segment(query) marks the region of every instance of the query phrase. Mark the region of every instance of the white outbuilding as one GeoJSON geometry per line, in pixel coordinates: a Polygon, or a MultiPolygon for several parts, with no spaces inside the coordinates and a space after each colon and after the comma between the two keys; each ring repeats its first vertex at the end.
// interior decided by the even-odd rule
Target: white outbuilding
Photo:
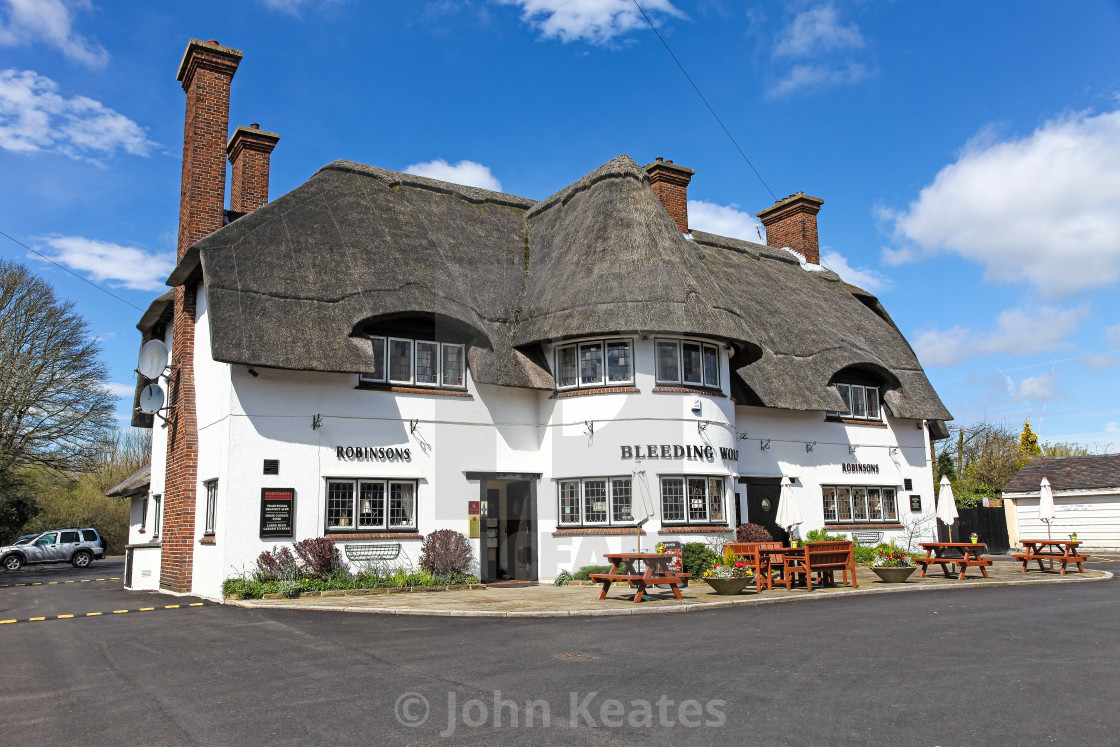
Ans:
{"type": "Polygon", "coordinates": [[[1070,457],[1035,457],[1015,475],[1003,490],[1004,506],[1011,545],[1016,547],[1022,539],[1046,538],[1048,528],[1054,539],[1065,539],[1074,532],[1083,544],[1080,549],[1087,552],[1120,551],[1120,454],[1070,457]],[[1039,510],[1043,478],[1049,481],[1053,496],[1053,519],[1047,523],[1041,520],[1039,510]]]}

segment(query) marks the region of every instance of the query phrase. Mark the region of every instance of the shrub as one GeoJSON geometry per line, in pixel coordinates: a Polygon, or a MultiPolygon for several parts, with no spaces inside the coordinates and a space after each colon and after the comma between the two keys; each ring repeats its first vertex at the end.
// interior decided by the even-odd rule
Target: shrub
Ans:
{"type": "Polygon", "coordinates": [[[303,540],[295,543],[294,548],[296,553],[303,562],[303,570],[305,574],[325,579],[342,568],[341,557],[333,540],[322,537],[303,540]]]}
{"type": "Polygon", "coordinates": [[[808,531],[805,537],[805,542],[836,541],[843,541],[847,538],[841,535],[830,535],[825,528],[808,531]]]}
{"type": "Polygon", "coordinates": [[[274,546],[272,551],[263,551],[258,557],[256,562],[257,570],[255,575],[258,580],[265,581],[298,576],[301,570],[299,562],[287,546],[279,548],[274,546]]]}
{"type": "Polygon", "coordinates": [[[589,580],[590,575],[594,573],[608,573],[612,567],[608,565],[600,565],[598,566],[585,566],[576,571],[572,576],[574,580],[589,580]]]}
{"type": "Polygon", "coordinates": [[[682,547],[682,563],[684,572],[690,574],[694,578],[701,578],[704,572],[714,563],[719,561],[720,557],[705,544],[696,542],[697,543],[685,543],[682,547]]]}
{"type": "Polygon", "coordinates": [[[750,542],[769,542],[773,541],[773,536],[768,530],[760,525],[752,523],[745,523],[740,525],[736,529],[736,541],[741,543],[750,542]]]}
{"type": "Polygon", "coordinates": [[[554,586],[563,586],[573,580],[573,575],[567,570],[561,570],[554,580],[554,586]]]}
{"type": "Polygon", "coordinates": [[[468,539],[461,533],[446,529],[432,531],[426,535],[421,548],[420,565],[423,570],[440,575],[467,573],[473,561],[473,553],[468,539]]]}
{"type": "Polygon", "coordinates": [[[302,585],[300,581],[295,579],[285,579],[278,582],[278,592],[287,598],[298,598],[302,590],[302,585]]]}

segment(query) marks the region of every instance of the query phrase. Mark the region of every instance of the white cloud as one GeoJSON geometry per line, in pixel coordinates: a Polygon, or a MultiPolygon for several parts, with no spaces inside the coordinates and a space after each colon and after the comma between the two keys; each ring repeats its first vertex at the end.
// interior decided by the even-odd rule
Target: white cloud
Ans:
{"type": "Polygon", "coordinates": [[[841,25],[836,10],[831,4],[814,8],[798,13],[789,25],[780,35],[773,52],[774,56],[805,57],[829,51],[864,48],[865,43],[857,24],[841,25]]]}
{"type": "Polygon", "coordinates": [[[94,68],[104,67],[110,58],[108,53],[98,42],[73,32],[70,7],[87,9],[91,6],[88,0],[71,0],[67,4],[60,0],[0,0],[7,8],[7,14],[0,13],[0,46],[15,46],[41,40],[58,49],[67,57],[76,62],[94,68]]]}
{"type": "Polygon", "coordinates": [[[1031,310],[1006,309],[997,316],[995,329],[990,332],[982,332],[957,326],[947,330],[934,329],[921,331],[913,337],[913,347],[924,366],[951,366],[973,356],[1002,354],[1023,355],[1073,347],[1065,339],[1075,331],[1082,316],[1088,315],[1088,308],[1083,306],[1069,309],[1041,306],[1031,310]]]}
{"type": "Polygon", "coordinates": [[[870,268],[854,267],[850,265],[846,257],[833,250],[824,250],[821,254],[822,264],[838,274],[846,282],[873,293],[878,293],[890,287],[892,283],[889,278],[870,268]]]}
{"type": "Polygon", "coordinates": [[[1113,367],[1120,365],[1120,363],[1115,356],[1108,354],[1091,353],[1080,357],[1080,361],[1091,369],[1095,371],[1113,367]]]}
{"type": "Polygon", "coordinates": [[[442,159],[436,159],[431,161],[409,165],[403,171],[407,173],[462,185],[472,186],[500,192],[502,188],[500,181],[492,174],[490,168],[479,163],[467,160],[463,160],[455,164],[450,164],[442,159]]]}
{"type": "Polygon", "coordinates": [[[75,236],[55,236],[38,239],[53,251],[44,252],[53,260],[73,269],[85,272],[96,282],[110,282],[113,286],[145,291],[167,291],[165,281],[175,266],[174,253],[150,253],[140,249],[122,246],[117,244],[75,236]]]}
{"type": "Polygon", "coordinates": [[[1037,403],[1049,401],[1057,397],[1059,393],[1056,374],[1047,373],[1025,379],[1020,383],[1015,391],[1014,396],[1017,401],[1029,401],[1037,403]]]}
{"type": "Polygon", "coordinates": [[[1026,137],[994,143],[987,131],[967,145],[956,162],[945,167],[904,211],[880,211],[879,216],[893,223],[894,234],[902,249],[884,251],[883,261],[896,264],[923,255],[951,252],[985,265],[985,280],[1000,283],[1027,282],[1049,298],[1066,298],[1084,290],[1114,286],[1120,275],[1120,110],[1093,116],[1084,112],[1048,122],[1026,137]]]}
{"type": "Polygon", "coordinates": [[[112,382],[108,382],[104,385],[113,395],[119,399],[132,399],[135,394],[135,384],[125,384],[112,382]]]}
{"type": "MultiPolygon", "coordinates": [[[[635,28],[648,26],[632,0],[496,0],[499,4],[519,6],[522,10],[521,20],[539,30],[544,38],[557,38],[565,43],[582,40],[595,44],[605,44],[635,28]]],[[[642,6],[651,17],[657,13],[683,18],[684,14],[668,0],[644,0],[642,6]]]]}
{"type": "Polygon", "coordinates": [[[689,200],[687,205],[690,228],[695,228],[699,230],[723,236],[737,238],[758,243],[764,243],[761,233],[761,224],[753,214],[738,210],[738,205],[734,203],[726,206],[699,200],[689,200]]]}
{"type": "Polygon", "coordinates": [[[807,63],[794,65],[786,75],[780,79],[768,89],[768,95],[775,97],[786,95],[804,89],[817,88],[829,85],[853,84],[871,76],[871,70],[865,65],[851,60],[841,64],[819,63],[807,63]]]}
{"type": "Polygon", "coordinates": [[[78,96],[67,99],[57,93],[58,86],[54,81],[31,71],[8,70],[0,70],[0,148],[20,153],[58,152],[77,159],[97,161],[88,154],[110,155],[119,150],[146,157],[155,144],[146,138],[146,130],[130,119],[90,98],[78,96]]]}
{"type": "Polygon", "coordinates": [[[1105,333],[1105,338],[1106,342],[1115,347],[1120,348],[1120,324],[1112,327],[1106,328],[1105,333]]]}

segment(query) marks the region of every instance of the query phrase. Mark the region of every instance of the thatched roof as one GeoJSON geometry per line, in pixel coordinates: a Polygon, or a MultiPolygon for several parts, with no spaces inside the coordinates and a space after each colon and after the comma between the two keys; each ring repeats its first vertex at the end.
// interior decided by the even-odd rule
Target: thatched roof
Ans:
{"type": "Polygon", "coordinates": [[[1108,455],[1066,457],[1033,457],[1003,488],[1003,493],[1039,494],[1042,478],[1047,477],[1054,491],[1112,489],[1120,490],[1120,454],[1108,455]]]}
{"type": "Polygon", "coordinates": [[[111,488],[106,492],[106,496],[113,497],[131,497],[144,494],[148,491],[150,483],[150,476],[151,470],[150,464],[144,466],[117,485],[111,488]]]}
{"type": "Polygon", "coordinates": [[[169,282],[183,282],[202,269],[206,283],[213,356],[223,362],[290,369],[354,373],[371,370],[371,348],[361,331],[368,321],[408,315],[434,317],[470,337],[469,365],[477,382],[548,390],[555,386],[540,344],[555,339],[620,332],[670,333],[723,339],[734,347],[739,379],[732,386],[740,400],[784,409],[844,410],[829,381],[837,371],[852,365],[878,374],[887,384],[884,400],[895,416],[939,420],[951,418],[930,385],[908,344],[875,298],[828,272],[807,272],[789,252],[699,232],[683,236],[651,190],[645,170],[622,155],[542,202],[341,161],[327,165],[300,187],[211,234],[190,249],[169,282]]]}

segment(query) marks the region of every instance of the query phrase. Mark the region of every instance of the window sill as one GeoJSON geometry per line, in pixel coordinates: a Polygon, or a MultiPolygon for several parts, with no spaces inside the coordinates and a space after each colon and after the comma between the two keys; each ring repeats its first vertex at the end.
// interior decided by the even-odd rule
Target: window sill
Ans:
{"type": "Polygon", "coordinates": [[[613,536],[632,535],[643,536],[647,533],[640,527],[572,527],[568,528],[559,528],[551,534],[554,537],[577,536],[613,536]]]}
{"type": "Polygon", "coordinates": [[[633,386],[609,386],[605,387],[591,387],[579,389],[570,389],[555,392],[550,399],[563,399],[573,397],[608,394],[624,394],[639,393],[639,390],[633,386]]]}
{"type": "Polygon", "coordinates": [[[216,537],[213,535],[204,535],[199,541],[199,545],[208,545],[212,546],[216,544],[216,537]]]}
{"type": "Polygon", "coordinates": [[[663,525],[657,534],[695,534],[722,533],[732,533],[734,530],[726,525],[721,524],[719,525],[663,525]]]}
{"type": "Polygon", "coordinates": [[[324,538],[334,541],[359,540],[392,539],[423,539],[422,535],[413,530],[408,531],[388,532],[346,532],[328,531],[324,534],[324,538]]]}
{"type": "Polygon", "coordinates": [[[138,534],[146,534],[146,530],[142,525],[137,531],[138,534]]]}
{"type": "Polygon", "coordinates": [[[430,387],[405,386],[366,382],[360,382],[354,389],[407,394],[419,394],[423,395],[455,397],[473,399],[472,395],[466,390],[430,387]]]}
{"type": "Polygon", "coordinates": [[[904,527],[898,522],[848,522],[844,523],[830,522],[825,522],[825,529],[848,530],[900,530],[904,527]]]}
{"type": "Polygon", "coordinates": [[[160,548],[161,544],[157,541],[152,542],[142,543],[134,543],[126,545],[126,549],[145,549],[160,548]]]}
{"type": "Polygon", "coordinates": [[[835,417],[826,417],[825,422],[838,423],[849,425],[869,426],[874,427],[880,427],[884,428],[888,427],[887,423],[880,420],[868,420],[851,418],[835,417]]]}
{"type": "Polygon", "coordinates": [[[694,394],[720,398],[726,398],[726,395],[719,389],[682,385],[658,385],[651,391],[654,393],[675,393],[694,394]]]}

